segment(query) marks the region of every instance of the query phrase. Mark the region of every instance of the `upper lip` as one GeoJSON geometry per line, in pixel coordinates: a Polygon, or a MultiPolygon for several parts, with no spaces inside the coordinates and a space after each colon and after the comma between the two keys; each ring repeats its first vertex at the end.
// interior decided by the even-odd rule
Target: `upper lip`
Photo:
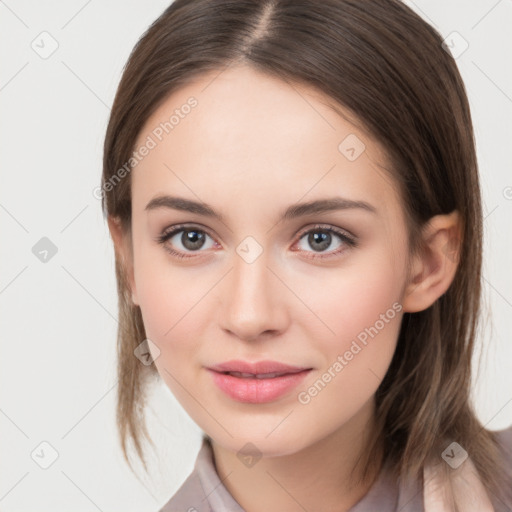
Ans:
{"type": "Polygon", "coordinates": [[[209,367],[209,369],[219,372],[234,372],[249,373],[257,375],[259,374],[274,373],[297,373],[311,368],[290,365],[270,360],[264,360],[251,363],[241,360],[232,360],[209,367]]]}

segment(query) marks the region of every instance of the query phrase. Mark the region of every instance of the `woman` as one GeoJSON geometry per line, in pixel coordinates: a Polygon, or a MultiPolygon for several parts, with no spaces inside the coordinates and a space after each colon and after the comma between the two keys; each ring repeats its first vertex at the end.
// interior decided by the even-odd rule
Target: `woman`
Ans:
{"type": "Polygon", "coordinates": [[[470,401],[471,363],[480,306],[482,243],[482,212],[471,117],[464,87],[452,56],[444,50],[439,34],[399,1],[177,0],[154,22],[134,48],[119,85],[105,139],[102,185],[104,210],[115,246],[120,313],[118,423],[125,457],[129,437],[144,463],[142,437],[148,437],[142,414],[148,380],[161,377],[205,435],[194,471],[162,510],[264,511],[507,510],[512,506],[512,429],[492,434],[478,421],[470,401]]]}

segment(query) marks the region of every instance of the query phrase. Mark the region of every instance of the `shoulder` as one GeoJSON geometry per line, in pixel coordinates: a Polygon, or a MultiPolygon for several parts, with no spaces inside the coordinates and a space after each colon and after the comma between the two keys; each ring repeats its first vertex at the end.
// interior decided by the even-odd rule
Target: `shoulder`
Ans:
{"type": "Polygon", "coordinates": [[[193,471],[191,473],[181,486],[159,512],[212,512],[216,511],[231,512],[244,512],[242,508],[235,500],[221,481],[219,476],[216,470],[210,438],[205,435],[202,442],[201,447],[197,455],[193,471]]]}
{"type": "Polygon", "coordinates": [[[503,456],[508,466],[512,468],[512,425],[504,429],[497,431],[490,431],[493,435],[495,440],[498,445],[503,456]]]}
{"type": "Polygon", "coordinates": [[[181,486],[166,504],[161,508],[159,512],[210,512],[210,508],[207,500],[197,471],[194,469],[181,486]]]}

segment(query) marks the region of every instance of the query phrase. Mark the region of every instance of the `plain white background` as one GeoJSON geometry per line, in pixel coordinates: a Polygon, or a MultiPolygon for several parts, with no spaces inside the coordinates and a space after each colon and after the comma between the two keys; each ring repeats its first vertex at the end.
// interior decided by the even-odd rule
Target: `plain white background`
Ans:
{"type": "MultiPolygon", "coordinates": [[[[125,63],[135,43],[153,20],[167,7],[169,1],[31,1],[0,1],[1,73],[0,79],[1,133],[0,227],[2,236],[0,278],[1,345],[0,374],[0,510],[4,512],[37,511],[156,511],[167,501],[191,472],[199,446],[201,432],[165,387],[156,387],[147,413],[150,430],[160,453],[160,461],[153,460],[151,475],[138,481],[123,461],[117,440],[114,419],[116,386],[115,351],[117,302],[113,249],[99,203],[91,191],[100,184],[103,139],[113,98],[125,63]],[[43,263],[34,253],[43,237],[47,237],[58,251],[43,263]],[[44,36],[46,49],[58,43],[55,53],[44,59],[34,48],[44,36]],[[41,467],[57,458],[46,470],[41,467]]],[[[512,70],[510,66],[512,5],[509,1],[418,0],[406,2],[446,37],[456,31],[470,46],[456,59],[468,89],[476,133],[485,215],[484,309],[490,320],[480,340],[486,350],[475,392],[478,416],[489,429],[500,429],[512,424],[512,244],[511,240],[512,212],[512,70]]],[[[456,39],[460,51],[463,40],[456,39]]]]}

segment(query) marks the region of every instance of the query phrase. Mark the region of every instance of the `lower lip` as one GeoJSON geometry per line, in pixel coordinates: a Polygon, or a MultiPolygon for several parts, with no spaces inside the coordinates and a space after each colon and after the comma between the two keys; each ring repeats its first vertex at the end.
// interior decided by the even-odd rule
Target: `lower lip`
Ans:
{"type": "Polygon", "coordinates": [[[297,373],[287,374],[277,377],[265,379],[247,378],[237,377],[207,369],[212,375],[215,384],[225,393],[231,398],[240,402],[251,403],[264,403],[274,401],[299,385],[299,384],[312,369],[305,370],[297,373]]]}

